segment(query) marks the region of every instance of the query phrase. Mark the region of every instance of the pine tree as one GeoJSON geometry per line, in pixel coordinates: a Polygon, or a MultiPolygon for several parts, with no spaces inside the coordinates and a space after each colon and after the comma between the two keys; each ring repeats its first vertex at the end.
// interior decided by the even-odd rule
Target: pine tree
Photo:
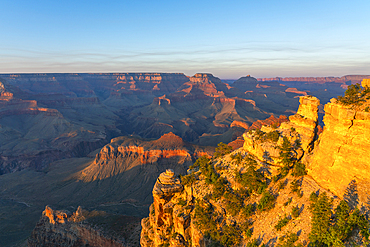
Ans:
{"type": "Polygon", "coordinates": [[[342,200],[337,207],[336,207],[334,211],[336,216],[336,220],[337,220],[335,225],[332,229],[332,235],[341,240],[345,240],[348,236],[349,232],[350,234],[351,229],[350,225],[348,223],[350,208],[347,202],[343,200],[342,200]]]}
{"type": "Polygon", "coordinates": [[[293,163],[292,146],[290,142],[286,136],[283,137],[283,142],[281,146],[279,146],[280,151],[279,153],[280,163],[282,166],[280,170],[282,177],[285,177],[288,173],[293,163]]]}
{"type": "Polygon", "coordinates": [[[310,241],[313,246],[327,246],[329,234],[328,231],[330,225],[331,211],[331,201],[325,193],[321,193],[318,199],[314,206],[312,213],[312,222],[311,220],[312,227],[311,232],[309,236],[310,241]]]}

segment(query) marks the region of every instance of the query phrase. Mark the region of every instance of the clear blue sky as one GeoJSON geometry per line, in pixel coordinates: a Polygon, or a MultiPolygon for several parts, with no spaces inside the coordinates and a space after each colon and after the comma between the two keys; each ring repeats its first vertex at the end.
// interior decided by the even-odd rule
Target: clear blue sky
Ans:
{"type": "Polygon", "coordinates": [[[133,0],[129,1],[61,0],[0,0],[0,73],[45,72],[182,72],[189,75],[199,72],[209,72],[221,78],[237,78],[250,74],[256,77],[285,76],[340,76],[348,74],[370,74],[370,1],[366,0],[341,1],[321,0],[269,1],[265,0],[243,1],[223,1],[219,0],[205,1],[174,0],[168,1],[155,0],[149,1],[133,0]]]}

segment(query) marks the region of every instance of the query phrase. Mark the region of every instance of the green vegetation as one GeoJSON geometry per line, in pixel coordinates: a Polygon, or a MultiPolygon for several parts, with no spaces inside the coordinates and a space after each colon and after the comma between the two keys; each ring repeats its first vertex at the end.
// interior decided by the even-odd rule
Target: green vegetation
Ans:
{"type": "Polygon", "coordinates": [[[304,164],[300,162],[296,162],[293,166],[292,175],[296,177],[303,176],[307,174],[307,172],[305,164],[304,164]]]}
{"type": "Polygon", "coordinates": [[[298,206],[294,206],[292,209],[292,210],[291,214],[293,218],[295,218],[299,217],[300,212],[298,211],[300,211],[298,206]]]}
{"type": "Polygon", "coordinates": [[[248,239],[249,238],[252,236],[253,232],[253,231],[250,227],[249,229],[245,231],[245,235],[248,239]]]}
{"type": "Polygon", "coordinates": [[[238,171],[235,172],[236,181],[242,185],[242,186],[246,187],[249,193],[251,193],[255,192],[261,194],[267,187],[267,183],[266,179],[263,174],[263,173],[257,170],[257,162],[253,159],[249,157],[245,157],[246,163],[246,171],[245,173],[241,173],[238,171]]]}
{"type": "Polygon", "coordinates": [[[275,206],[275,200],[276,200],[274,196],[268,191],[264,191],[257,207],[259,210],[263,211],[271,209],[275,206]]]}
{"type": "Polygon", "coordinates": [[[301,181],[299,180],[293,180],[291,183],[290,188],[292,193],[296,193],[300,198],[302,196],[300,188],[301,186],[301,181]]]}
{"type": "Polygon", "coordinates": [[[247,243],[246,247],[258,247],[259,246],[258,241],[259,240],[254,239],[252,240],[251,241],[247,243]]]}
{"type": "Polygon", "coordinates": [[[297,234],[293,233],[288,233],[287,235],[280,238],[279,237],[280,243],[276,246],[281,247],[299,247],[303,245],[299,244],[295,245],[295,243],[298,239],[298,238],[297,234]]]}
{"type": "Polygon", "coordinates": [[[206,237],[212,241],[214,246],[236,246],[240,243],[241,239],[241,231],[238,227],[234,226],[230,226],[226,225],[219,230],[217,224],[217,215],[210,204],[201,205],[199,201],[197,201],[194,209],[195,213],[195,224],[202,230],[206,237]]]}
{"type": "Polygon", "coordinates": [[[160,244],[159,247],[169,247],[170,245],[170,243],[166,242],[167,243],[160,244]]]}
{"type": "Polygon", "coordinates": [[[360,84],[358,83],[350,85],[349,85],[347,90],[345,91],[345,95],[343,96],[338,96],[337,99],[339,102],[340,103],[344,105],[360,105],[361,103],[362,102],[370,98],[370,88],[368,87],[362,88],[360,84]]]}
{"type": "Polygon", "coordinates": [[[177,204],[182,205],[180,206],[185,206],[187,203],[184,199],[180,198],[179,197],[177,204]]]}
{"type": "Polygon", "coordinates": [[[265,136],[266,140],[272,141],[273,142],[277,142],[280,136],[280,132],[276,130],[277,131],[272,131],[267,133],[265,136]]]}
{"type": "Polygon", "coordinates": [[[311,220],[312,229],[309,236],[312,246],[344,246],[344,241],[348,239],[353,233],[356,228],[364,238],[368,239],[370,235],[369,232],[369,223],[364,215],[360,213],[358,208],[351,210],[346,201],[342,200],[334,210],[334,212],[331,211],[332,202],[324,192],[316,198],[312,193],[312,203],[311,207],[312,211],[312,222],[311,220]]]}
{"type": "Polygon", "coordinates": [[[281,229],[289,223],[290,219],[290,217],[289,219],[286,215],[285,217],[280,219],[276,225],[274,226],[276,230],[280,231],[281,229]]]}
{"type": "Polygon", "coordinates": [[[311,226],[312,224],[311,232],[309,236],[309,238],[311,242],[314,246],[320,246],[327,243],[328,230],[330,222],[331,214],[331,201],[326,194],[327,193],[322,193],[318,198],[312,209],[312,217],[311,226]]]}
{"type": "Polygon", "coordinates": [[[293,152],[301,147],[300,139],[296,139],[293,146],[285,135],[283,138],[283,142],[279,147],[278,145],[279,153],[279,157],[280,161],[279,162],[281,166],[279,169],[279,174],[275,175],[272,179],[275,183],[276,182],[280,179],[285,177],[288,175],[290,170],[292,170],[292,175],[296,177],[298,177],[303,176],[307,174],[306,168],[304,164],[296,160],[296,158],[293,152]]]}
{"type": "Polygon", "coordinates": [[[258,129],[254,131],[256,140],[261,140],[263,142],[267,141],[276,142],[278,141],[280,136],[280,132],[277,130],[269,132],[264,132],[259,129],[258,129]]]}
{"type": "Polygon", "coordinates": [[[252,215],[253,215],[254,211],[255,213],[256,208],[254,204],[249,204],[247,205],[243,208],[242,209],[241,214],[242,212],[243,216],[248,217],[252,215]]]}
{"type": "Polygon", "coordinates": [[[240,164],[243,158],[243,157],[240,152],[234,155],[231,155],[231,158],[236,161],[237,164],[240,164]]]}
{"type": "Polygon", "coordinates": [[[194,174],[192,174],[194,173],[183,176],[180,175],[180,177],[182,185],[192,185],[195,181],[196,180],[194,174]]]}
{"type": "Polygon", "coordinates": [[[313,191],[310,195],[309,199],[311,202],[311,206],[315,205],[315,203],[316,203],[318,199],[318,195],[314,192],[313,191]]]}
{"type": "Polygon", "coordinates": [[[226,179],[222,177],[219,177],[214,184],[213,191],[213,197],[214,199],[218,199],[222,197],[227,189],[227,183],[228,183],[226,179]]]}
{"type": "MultiPolygon", "coordinates": [[[[219,162],[214,159],[231,153],[231,148],[221,142],[216,149],[215,156],[211,159],[205,156],[199,158],[191,167],[192,173],[181,178],[183,184],[193,184],[199,173],[205,178],[205,182],[212,189],[211,194],[195,202],[194,211],[194,222],[210,242],[209,246],[237,246],[241,243],[242,237],[251,238],[253,234],[252,221],[250,217],[257,211],[266,211],[274,208],[276,199],[272,191],[267,189],[269,181],[259,169],[256,159],[250,155],[243,156],[240,152],[230,156],[234,164],[242,165],[243,169],[234,171],[238,189],[233,189],[226,178],[220,173],[221,169],[216,170],[214,165],[219,162]],[[229,225],[224,223],[224,218],[219,215],[208,200],[215,200],[223,202],[226,213],[238,219],[242,219],[240,223],[229,225]],[[248,201],[248,197],[252,194],[261,194],[258,203],[248,201]]],[[[309,208],[312,214],[311,229],[309,236],[310,246],[344,246],[344,242],[348,240],[354,233],[359,233],[366,239],[370,238],[368,220],[358,209],[351,209],[346,201],[341,201],[336,208],[332,210],[332,200],[324,193],[319,195],[313,192],[310,196],[311,204],[309,208]]],[[[291,192],[302,196],[301,188],[302,176],[307,175],[306,166],[295,158],[295,151],[302,145],[298,139],[292,145],[287,137],[283,137],[283,143],[279,146],[280,172],[273,180],[276,182],[290,173],[294,178],[290,183],[291,192]]],[[[300,208],[297,204],[291,207],[291,214],[280,218],[274,227],[278,231],[283,231],[285,226],[292,220],[300,217],[300,208]]],[[[277,246],[284,247],[293,246],[297,247],[303,244],[296,243],[299,237],[296,233],[289,233],[280,238],[277,246]]],[[[268,133],[256,130],[256,135],[262,140],[281,138],[279,132],[275,131],[268,133]]],[[[274,187],[280,190],[284,188],[289,178],[278,182],[274,187]]],[[[258,240],[251,240],[246,246],[258,246],[258,240]]],[[[291,196],[283,205],[287,206],[293,201],[291,196]]],[[[186,201],[179,199],[178,205],[186,205],[186,201]]]]}
{"type": "Polygon", "coordinates": [[[206,156],[205,155],[200,157],[199,157],[194,164],[189,167],[190,169],[199,168],[205,166],[207,166],[210,161],[210,159],[206,156]]]}
{"type": "Polygon", "coordinates": [[[284,189],[286,185],[286,181],[280,181],[278,184],[278,190],[280,190],[284,189]]]}
{"type": "Polygon", "coordinates": [[[243,206],[243,200],[239,194],[229,193],[231,192],[226,191],[224,194],[224,198],[227,200],[226,209],[232,216],[238,215],[237,214],[242,210],[243,206]]]}
{"type": "Polygon", "coordinates": [[[289,205],[292,201],[292,197],[291,197],[284,203],[284,207],[285,206],[289,205]]]}
{"type": "Polygon", "coordinates": [[[278,147],[280,151],[279,154],[280,164],[282,165],[279,170],[281,178],[282,177],[286,177],[284,176],[288,175],[290,169],[293,165],[294,159],[293,157],[292,146],[290,142],[286,136],[284,136],[282,145],[278,147]]]}
{"type": "Polygon", "coordinates": [[[190,167],[191,169],[198,168],[201,172],[206,178],[206,180],[205,180],[207,184],[214,184],[218,180],[219,176],[215,170],[213,164],[210,159],[206,156],[201,156],[203,157],[198,158],[195,163],[191,166],[190,167]]]}
{"type": "Polygon", "coordinates": [[[231,153],[232,149],[232,147],[222,142],[221,141],[218,145],[218,146],[215,150],[215,152],[213,156],[214,158],[218,158],[230,153],[231,153]]]}

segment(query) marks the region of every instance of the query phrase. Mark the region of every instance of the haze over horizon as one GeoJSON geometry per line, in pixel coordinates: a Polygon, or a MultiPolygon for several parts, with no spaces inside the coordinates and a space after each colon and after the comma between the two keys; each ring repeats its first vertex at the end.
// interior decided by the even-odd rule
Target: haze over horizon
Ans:
{"type": "Polygon", "coordinates": [[[0,1],[0,7],[3,11],[0,17],[0,73],[47,73],[152,72],[178,72],[192,75],[198,72],[207,72],[223,79],[235,79],[249,74],[255,77],[324,76],[340,76],[352,74],[370,74],[370,36],[369,32],[370,21],[367,14],[370,2],[358,0],[350,3],[346,1],[278,1],[235,1],[227,3],[223,1],[112,1],[108,3],[101,1],[68,1],[58,2],[41,0],[36,3],[22,0],[0,1]]]}

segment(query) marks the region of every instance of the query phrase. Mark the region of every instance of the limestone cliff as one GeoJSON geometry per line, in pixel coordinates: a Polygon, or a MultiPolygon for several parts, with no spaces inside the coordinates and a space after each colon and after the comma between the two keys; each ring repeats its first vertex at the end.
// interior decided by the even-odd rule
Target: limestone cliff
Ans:
{"type": "MultiPolygon", "coordinates": [[[[325,114],[324,119],[325,127],[316,144],[310,160],[307,161],[308,173],[323,186],[329,189],[342,198],[347,191],[349,185],[354,179],[357,183],[357,188],[360,201],[366,204],[368,201],[368,195],[370,192],[370,151],[370,112],[368,112],[370,103],[368,99],[359,105],[344,105],[332,98],[331,102],[325,105],[325,114]]],[[[365,88],[368,82],[366,79],[363,84],[365,88]]]]}

